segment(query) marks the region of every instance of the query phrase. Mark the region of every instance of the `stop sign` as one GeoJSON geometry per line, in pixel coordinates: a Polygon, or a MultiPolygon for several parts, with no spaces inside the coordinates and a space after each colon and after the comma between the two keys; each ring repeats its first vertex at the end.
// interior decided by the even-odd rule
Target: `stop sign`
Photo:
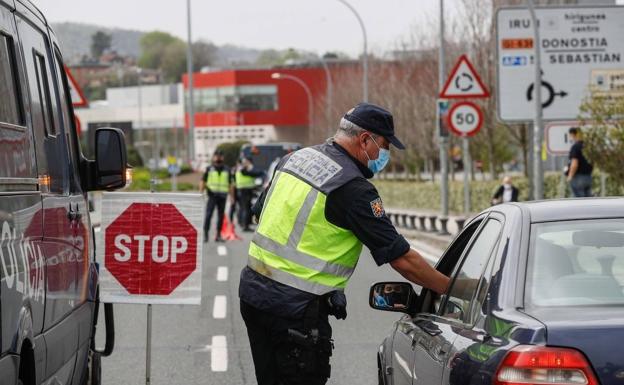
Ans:
{"type": "Polygon", "coordinates": [[[172,203],[132,203],[104,229],[105,267],[130,294],[143,295],[169,295],[195,271],[197,262],[197,230],[172,203]]]}

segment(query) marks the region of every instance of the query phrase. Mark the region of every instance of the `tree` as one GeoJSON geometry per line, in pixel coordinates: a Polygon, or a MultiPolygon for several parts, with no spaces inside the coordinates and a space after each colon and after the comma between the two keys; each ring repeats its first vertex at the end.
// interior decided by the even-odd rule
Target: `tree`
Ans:
{"type": "Polygon", "coordinates": [[[112,36],[102,31],[98,31],[92,35],[91,40],[91,45],[90,49],[92,57],[95,59],[99,59],[105,51],[111,49],[112,40],[112,36]]]}
{"type": "Polygon", "coordinates": [[[606,173],[620,186],[624,186],[624,169],[622,165],[622,154],[624,154],[624,97],[614,98],[599,94],[595,94],[581,105],[581,112],[585,118],[581,122],[589,127],[583,131],[584,139],[584,153],[593,165],[606,173]]]}
{"type": "Polygon", "coordinates": [[[210,42],[200,40],[192,44],[193,61],[193,65],[194,71],[199,71],[203,67],[213,65],[216,61],[217,57],[218,47],[210,42]]]}
{"type": "Polygon", "coordinates": [[[178,38],[168,33],[159,31],[155,31],[146,34],[140,39],[141,55],[138,61],[139,66],[146,68],[157,69],[161,69],[165,54],[165,52],[168,46],[177,42],[183,42],[178,38]]]}

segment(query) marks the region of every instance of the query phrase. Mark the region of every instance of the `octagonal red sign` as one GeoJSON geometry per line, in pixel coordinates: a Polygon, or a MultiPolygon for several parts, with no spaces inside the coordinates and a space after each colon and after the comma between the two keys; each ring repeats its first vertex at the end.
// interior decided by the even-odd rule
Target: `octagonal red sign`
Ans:
{"type": "Polygon", "coordinates": [[[197,248],[197,231],[174,205],[169,203],[133,203],[104,229],[105,265],[107,269],[130,294],[145,295],[167,295],[174,291],[196,268],[197,248]]]}

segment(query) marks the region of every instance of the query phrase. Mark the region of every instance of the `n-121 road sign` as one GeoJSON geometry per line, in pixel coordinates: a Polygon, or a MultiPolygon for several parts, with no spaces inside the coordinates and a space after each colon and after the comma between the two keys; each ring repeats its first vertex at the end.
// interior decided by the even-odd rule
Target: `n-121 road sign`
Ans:
{"type": "Polygon", "coordinates": [[[203,201],[200,194],[103,193],[102,208],[101,241],[97,248],[98,252],[98,260],[102,262],[100,290],[102,301],[114,303],[178,304],[201,304],[201,273],[202,249],[201,230],[203,223],[203,201]]]}
{"type": "Polygon", "coordinates": [[[483,115],[481,109],[475,104],[471,102],[465,101],[457,103],[451,107],[448,116],[448,123],[452,132],[458,136],[463,137],[467,137],[475,135],[481,128],[483,121],[483,115]]]}
{"type": "MultiPolygon", "coordinates": [[[[585,98],[589,96],[593,86],[599,86],[602,78],[595,70],[615,70],[624,68],[624,7],[610,6],[596,6],[594,7],[576,7],[538,8],[536,12],[539,24],[542,80],[540,85],[535,85],[534,48],[534,30],[529,11],[521,8],[503,8],[498,10],[497,18],[498,113],[501,120],[508,122],[528,121],[534,119],[535,111],[535,95],[538,91],[542,93],[543,119],[560,121],[577,119],[580,113],[579,108],[585,98]]],[[[604,87],[598,91],[604,92],[604,87]]]]}

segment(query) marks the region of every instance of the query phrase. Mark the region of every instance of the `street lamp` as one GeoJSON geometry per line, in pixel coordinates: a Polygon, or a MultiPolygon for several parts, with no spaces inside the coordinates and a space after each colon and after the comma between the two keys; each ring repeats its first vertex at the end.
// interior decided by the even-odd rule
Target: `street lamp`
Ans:
{"type": "Polygon", "coordinates": [[[313,126],[312,125],[313,111],[312,94],[309,88],[304,81],[297,77],[292,75],[281,73],[276,72],[271,74],[271,78],[277,80],[283,80],[281,79],[291,80],[295,82],[301,86],[307,94],[308,102],[308,116],[309,134],[313,126]]]}
{"type": "Polygon", "coordinates": [[[363,59],[362,57],[363,65],[363,101],[368,103],[368,75],[367,42],[367,35],[365,27],[362,19],[354,7],[345,0],[336,0],[344,5],[354,14],[358,21],[362,30],[363,38],[363,59]]]}

